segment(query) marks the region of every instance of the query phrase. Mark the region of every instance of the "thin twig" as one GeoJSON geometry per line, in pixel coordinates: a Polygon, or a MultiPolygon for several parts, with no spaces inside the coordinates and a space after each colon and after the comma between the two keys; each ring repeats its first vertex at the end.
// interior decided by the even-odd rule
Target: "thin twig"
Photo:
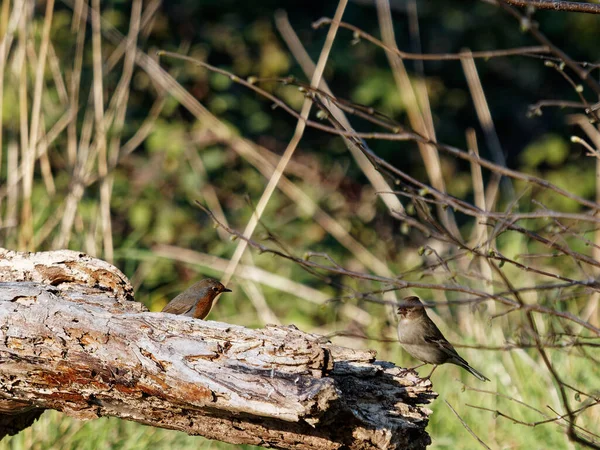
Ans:
{"type": "Polygon", "coordinates": [[[465,429],[478,441],[481,446],[489,450],[491,450],[489,446],[484,443],[483,440],[476,435],[468,425],[460,416],[452,406],[447,400],[443,400],[446,404],[459,420],[465,429]]]}

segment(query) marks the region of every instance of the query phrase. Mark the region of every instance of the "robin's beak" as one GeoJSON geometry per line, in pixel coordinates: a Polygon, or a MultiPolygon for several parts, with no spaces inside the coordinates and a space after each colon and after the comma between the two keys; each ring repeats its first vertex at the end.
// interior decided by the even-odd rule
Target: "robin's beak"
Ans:
{"type": "Polygon", "coordinates": [[[232,290],[225,288],[223,288],[221,292],[232,292],[232,290]]]}

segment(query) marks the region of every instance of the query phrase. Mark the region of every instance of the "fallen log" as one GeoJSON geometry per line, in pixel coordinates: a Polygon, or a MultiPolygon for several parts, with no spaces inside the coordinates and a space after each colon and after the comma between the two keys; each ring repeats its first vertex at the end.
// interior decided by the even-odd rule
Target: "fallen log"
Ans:
{"type": "Polygon", "coordinates": [[[316,335],[304,333],[295,327],[268,326],[262,330],[147,311],[143,304],[133,301],[131,285],[120,271],[107,263],[77,252],[18,253],[0,249],[0,436],[11,435],[30,425],[46,409],[56,409],[78,419],[114,416],[154,426],[173,429],[231,443],[290,449],[424,449],[431,441],[425,430],[431,411],[424,406],[436,397],[428,380],[420,380],[415,373],[375,359],[375,353],[336,346],[316,335]]]}

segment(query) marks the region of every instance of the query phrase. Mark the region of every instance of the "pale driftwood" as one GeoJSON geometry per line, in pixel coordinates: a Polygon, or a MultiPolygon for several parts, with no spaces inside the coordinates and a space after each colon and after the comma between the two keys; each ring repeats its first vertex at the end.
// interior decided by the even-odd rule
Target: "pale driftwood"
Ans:
{"type": "Polygon", "coordinates": [[[304,333],[293,327],[276,327],[254,330],[228,324],[146,311],[140,303],[132,301],[131,286],[123,274],[105,262],[71,251],[25,254],[0,250],[0,397],[0,435],[12,434],[30,425],[44,409],[56,409],[79,419],[113,416],[233,443],[246,443],[270,447],[296,449],[422,449],[431,442],[425,430],[430,410],[423,406],[436,397],[429,382],[418,378],[415,373],[375,359],[374,352],[354,350],[332,345],[318,336],[304,333]]]}

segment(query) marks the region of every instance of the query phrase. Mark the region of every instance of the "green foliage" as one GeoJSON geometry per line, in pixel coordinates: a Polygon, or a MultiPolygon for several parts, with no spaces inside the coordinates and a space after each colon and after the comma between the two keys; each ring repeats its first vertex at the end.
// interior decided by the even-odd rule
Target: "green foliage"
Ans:
{"type": "Polygon", "coordinates": [[[37,450],[50,449],[73,450],[97,450],[101,449],[120,450],[142,450],[164,448],[171,448],[181,450],[206,450],[259,449],[259,447],[244,445],[239,446],[208,440],[201,437],[188,436],[184,433],[161,429],[113,418],[103,418],[86,422],[76,420],[54,411],[46,411],[34,425],[15,436],[3,439],[0,443],[0,450],[37,450]]]}
{"type": "Polygon", "coordinates": [[[356,87],[352,94],[352,100],[357,103],[365,105],[376,105],[378,109],[387,114],[394,116],[405,110],[405,106],[392,77],[388,70],[372,70],[361,84],[356,87]]]}
{"type": "Polygon", "coordinates": [[[544,136],[528,145],[523,151],[520,157],[526,167],[534,169],[545,163],[552,167],[560,166],[567,159],[569,152],[569,146],[563,137],[553,134],[544,135],[544,136]]]}
{"type": "Polygon", "coordinates": [[[162,121],[157,121],[151,133],[146,141],[146,145],[149,152],[165,153],[168,159],[170,159],[178,161],[186,145],[185,132],[185,128],[182,124],[176,123],[169,123],[162,121]]]}

